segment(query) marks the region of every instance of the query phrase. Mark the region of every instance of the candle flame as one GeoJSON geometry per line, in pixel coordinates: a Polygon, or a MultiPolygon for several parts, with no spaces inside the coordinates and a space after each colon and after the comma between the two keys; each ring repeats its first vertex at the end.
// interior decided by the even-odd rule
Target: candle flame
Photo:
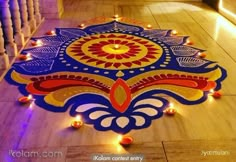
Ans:
{"type": "Polygon", "coordinates": [[[55,31],[53,29],[51,32],[52,35],[55,35],[55,31]]]}
{"type": "Polygon", "coordinates": [[[147,26],[148,29],[152,28],[152,26],[153,25],[149,24],[147,26]]]}
{"type": "Polygon", "coordinates": [[[116,14],[112,17],[117,18],[120,16],[117,14],[116,14]]]}
{"type": "Polygon", "coordinates": [[[179,33],[175,30],[173,30],[172,33],[174,35],[178,34],[179,33]]]}
{"type": "Polygon", "coordinates": [[[114,45],[114,49],[119,49],[120,47],[120,45],[116,44],[114,45]]]}
{"type": "Polygon", "coordinates": [[[31,100],[33,97],[31,94],[27,96],[28,100],[31,100]]]}
{"type": "Polygon", "coordinates": [[[214,89],[210,89],[210,93],[214,93],[214,89]]]}
{"type": "Polygon", "coordinates": [[[174,107],[174,104],[173,103],[169,103],[169,107],[172,108],[174,107]]]}
{"type": "Polygon", "coordinates": [[[26,55],[27,57],[31,57],[31,53],[27,53],[26,55]]]}
{"type": "Polygon", "coordinates": [[[79,115],[76,116],[76,121],[81,121],[81,116],[79,115]]]}
{"type": "Polygon", "coordinates": [[[122,135],[118,135],[117,140],[118,138],[118,142],[120,142],[122,139],[122,135]]]}
{"type": "Polygon", "coordinates": [[[37,40],[36,43],[39,47],[40,46],[44,44],[43,43],[41,40],[37,40]]]}
{"type": "Polygon", "coordinates": [[[80,27],[84,27],[86,25],[82,23],[82,24],[79,25],[80,27]]]}

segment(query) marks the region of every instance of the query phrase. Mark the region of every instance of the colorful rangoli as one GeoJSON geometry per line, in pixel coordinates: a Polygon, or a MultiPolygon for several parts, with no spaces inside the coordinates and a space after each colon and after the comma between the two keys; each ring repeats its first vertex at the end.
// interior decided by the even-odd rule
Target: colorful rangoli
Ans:
{"type": "Polygon", "coordinates": [[[221,82],[226,78],[226,71],[214,62],[204,59],[198,57],[198,53],[204,51],[185,44],[189,37],[172,35],[172,30],[152,29],[148,29],[135,25],[131,25],[117,21],[107,22],[109,23],[88,26],[83,29],[77,28],[56,28],[56,35],[33,38],[34,41],[40,40],[42,45],[23,50],[24,55],[31,53],[31,58],[25,61],[16,61],[5,77],[7,81],[18,86],[21,93],[25,95],[32,94],[35,99],[35,103],[44,109],[55,112],[65,112],[69,110],[71,116],[81,115],[85,123],[94,125],[94,128],[101,131],[111,130],[120,133],[126,133],[134,129],[141,129],[150,126],[152,120],[162,117],[164,111],[170,102],[159,94],[165,94],[174,98],[184,104],[198,104],[207,99],[208,92],[212,89],[217,90],[221,89],[221,82]]]}

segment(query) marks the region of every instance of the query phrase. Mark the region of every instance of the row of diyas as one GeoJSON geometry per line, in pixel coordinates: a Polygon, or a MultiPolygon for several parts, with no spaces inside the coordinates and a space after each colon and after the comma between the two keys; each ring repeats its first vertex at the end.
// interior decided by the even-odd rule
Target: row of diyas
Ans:
{"type": "MultiPolygon", "coordinates": [[[[118,135],[118,143],[123,146],[125,147],[131,145],[133,142],[133,138],[129,136],[118,135]]],[[[84,124],[83,120],[81,115],[77,115],[73,121],[72,120],[71,127],[75,129],[80,129],[84,124]]],[[[163,111],[164,113],[165,114],[169,116],[173,116],[177,113],[177,109],[175,108],[173,103],[170,103],[167,108],[163,111]]],[[[17,100],[22,104],[26,104],[29,103],[33,101],[33,96],[30,93],[30,95],[21,97],[17,100]]],[[[222,94],[218,91],[214,91],[212,88],[209,92],[209,95],[214,97],[215,98],[220,98],[222,94]]]]}

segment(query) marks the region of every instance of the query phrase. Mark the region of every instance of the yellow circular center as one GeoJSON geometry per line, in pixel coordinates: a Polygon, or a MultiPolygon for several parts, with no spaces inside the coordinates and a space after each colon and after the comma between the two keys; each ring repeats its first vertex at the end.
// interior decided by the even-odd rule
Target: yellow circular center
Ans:
{"type": "Polygon", "coordinates": [[[163,50],[161,46],[147,39],[132,35],[128,35],[120,33],[107,33],[103,34],[100,34],[84,37],[77,40],[70,44],[66,49],[66,53],[71,57],[80,62],[84,64],[98,68],[104,69],[119,70],[144,67],[150,65],[159,60],[160,57],[162,56],[163,50]]]}
{"type": "Polygon", "coordinates": [[[124,45],[119,45],[109,44],[102,47],[102,49],[103,51],[111,54],[123,54],[129,51],[131,49],[129,47],[124,45]]]}

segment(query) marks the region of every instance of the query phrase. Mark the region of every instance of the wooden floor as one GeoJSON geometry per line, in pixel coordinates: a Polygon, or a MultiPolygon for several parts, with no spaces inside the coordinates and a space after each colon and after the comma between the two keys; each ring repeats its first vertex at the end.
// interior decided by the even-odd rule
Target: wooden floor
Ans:
{"type": "Polygon", "coordinates": [[[52,113],[33,105],[26,107],[19,106],[16,101],[20,95],[16,87],[10,85],[3,80],[0,84],[0,90],[1,94],[0,101],[0,159],[4,162],[14,161],[19,162],[38,161],[49,162],[53,161],[58,162],[85,162],[90,161],[90,155],[96,153],[143,153],[147,162],[190,162],[194,161],[215,162],[236,162],[236,110],[235,106],[236,96],[236,75],[235,71],[236,67],[236,27],[205,4],[198,2],[193,3],[169,2],[155,2],[155,0],[98,0],[65,0],[65,12],[61,20],[46,20],[35,35],[39,36],[56,27],[75,27],[80,23],[88,19],[101,16],[109,17],[117,13],[122,16],[132,18],[150,23],[156,28],[167,29],[176,29],[180,35],[189,35],[195,43],[195,47],[201,48],[207,50],[207,59],[215,61],[227,70],[228,74],[228,78],[223,82],[222,89],[223,95],[222,99],[216,100],[211,98],[202,104],[191,106],[181,104],[173,100],[178,110],[178,114],[174,117],[164,117],[154,121],[149,128],[136,131],[132,131],[128,134],[134,138],[134,145],[126,149],[120,148],[115,142],[118,134],[110,131],[106,132],[97,131],[91,127],[86,125],[78,131],[73,130],[69,128],[72,119],[68,112],[64,113],[52,113]],[[33,158],[15,159],[8,156],[11,149],[19,150],[23,149],[36,151],[38,150],[59,151],[63,152],[63,157],[52,159],[33,158]],[[229,151],[227,155],[209,155],[204,156],[203,151],[229,151]]]}

